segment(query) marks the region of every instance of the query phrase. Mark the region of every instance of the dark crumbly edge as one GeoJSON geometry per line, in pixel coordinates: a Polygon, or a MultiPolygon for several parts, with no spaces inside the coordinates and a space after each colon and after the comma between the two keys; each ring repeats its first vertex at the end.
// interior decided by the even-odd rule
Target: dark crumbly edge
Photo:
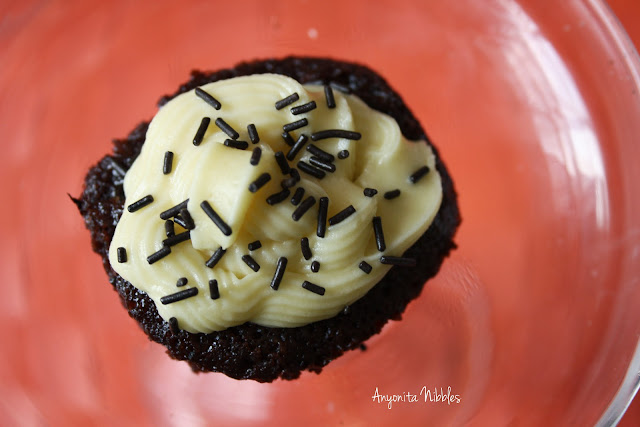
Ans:
{"type": "MultiPolygon", "coordinates": [[[[279,378],[291,380],[297,378],[303,370],[319,373],[324,366],[348,350],[359,348],[364,341],[380,331],[389,319],[399,320],[408,303],[419,295],[426,281],[437,273],[443,260],[455,246],[452,239],[460,220],[453,183],[444,165],[437,154],[436,167],[441,176],[443,185],[443,203],[428,231],[403,255],[417,259],[417,268],[395,267],[365,296],[332,318],[296,328],[268,328],[249,323],[208,334],[181,331],[172,334],[168,323],[160,317],[152,300],[117,274],[111,267],[108,258],[108,249],[125,201],[122,186],[122,178],[113,162],[126,171],[139,154],[149,123],[141,123],[126,139],[115,140],[113,154],[106,156],[87,173],[83,194],[75,201],[91,233],[93,250],[101,255],[104,267],[128,312],[141,326],[151,339],[166,346],[171,357],[187,361],[194,371],[217,371],[238,379],[253,379],[264,383],[279,378]]],[[[327,59],[290,57],[286,58],[242,63],[233,68],[212,72],[192,72],[191,79],[175,93],[161,98],[159,106],[181,93],[210,82],[257,73],[276,73],[292,77],[302,83],[315,82],[336,83],[347,87],[371,107],[394,117],[406,138],[428,140],[421,126],[399,97],[379,75],[364,66],[327,59]]]]}

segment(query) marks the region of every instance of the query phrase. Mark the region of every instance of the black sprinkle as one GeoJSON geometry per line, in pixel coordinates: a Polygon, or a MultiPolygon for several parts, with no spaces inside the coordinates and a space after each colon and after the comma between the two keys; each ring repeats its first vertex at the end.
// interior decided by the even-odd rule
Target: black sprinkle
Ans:
{"type": "Polygon", "coordinates": [[[273,290],[278,290],[279,286],[281,282],[288,262],[286,257],[280,257],[277,262],[276,269],[272,280],[270,285],[273,290]]]}
{"type": "Polygon", "coordinates": [[[166,220],[165,223],[165,233],[167,237],[170,237],[175,235],[175,233],[174,222],[170,220],[166,220]]]}
{"type": "Polygon", "coordinates": [[[199,204],[203,210],[220,230],[226,237],[232,234],[232,230],[230,226],[220,217],[206,200],[199,204]]]}
{"type": "Polygon", "coordinates": [[[283,130],[286,132],[290,132],[298,129],[308,125],[308,121],[306,118],[302,118],[302,119],[283,125],[283,130]]]}
{"type": "Polygon", "coordinates": [[[296,143],[295,142],[292,136],[287,132],[283,132],[282,135],[282,137],[287,145],[292,146],[296,143]]]}
{"type": "Polygon", "coordinates": [[[176,215],[173,219],[174,222],[182,227],[186,229],[187,228],[187,224],[184,221],[180,215],[176,215]]]}
{"type": "Polygon", "coordinates": [[[182,202],[160,213],[160,218],[164,220],[167,220],[179,214],[180,210],[187,207],[188,201],[190,199],[187,199],[182,202]]]}
{"type": "Polygon", "coordinates": [[[247,127],[249,138],[254,145],[260,141],[259,135],[256,128],[254,124],[249,124],[247,127]]]}
{"type": "Polygon", "coordinates": [[[176,317],[171,317],[169,320],[169,326],[170,330],[174,335],[180,332],[180,327],[179,329],[178,321],[176,317]]]}
{"type": "Polygon", "coordinates": [[[341,222],[356,212],[355,207],[354,209],[353,205],[349,205],[349,206],[338,213],[329,219],[329,225],[332,226],[337,224],[341,222]]]}
{"type": "Polygon", "coordinates": [[[304,281],[302,284],[302,288],[309,291],[321,296],[325,295],[325,288],[312,283],[308,281],[304,281]]]}
{"type": "Polygon", "coordinates": [[[420,168],[413,173],[409,178],[410,182],[415,184],[416,183],[421,179],[428,174],[430,170],[429,167],[425,165],[420,168]]]}
{"type": "Polygon", "coordinates": [[[205,263],[206,267],[212,268],[216,265],[226,252],[222,247],[219,247],[205,263]]]}
{"type": "Polygon", "coordinates": [[[205,134],[207,130],[210,123],[210,118],[208,117],[203,117],[196,133],[193,140],[193,144],[196,146],[199,146],[203,140],[205,134]]]}
{"type": "Polygon", "coordinates": [[[336,106],[334,95],[331,86],[327,85],[324,86],[324,91],[327,104],[327,107],[331,109],[335,108],[336,106]]]}
{"type": "Polygon", "coordinates": [[[251,193],[255,193],[256,192],[268,182],[272,179],[271,178],[270,174],[265,172],[261,174],[258,178],[249,185],[248,188],[251,193]]]}
{"type": "Polygon", "coordinates": [[[198,295],[198,288],[194,287],[187,289],[162,297],[160,300],[163,305],[174,303],[198,295]]]}
{"type": "Polygon", "coordinates": [[[195,223],[186,207],[180,210],[180,216],[183,220],[183,224],[179,224],[184,228],[188,230],[191,230],[195,228],[195,223]]]}
{"type": "Polygon", "coordinates": [[[170,254],[172,249],[168,246],[163,246],[161,249],[147,257],[148,264],[152,264],[170,254]]]}
{"type": "Polygon", "coordinates": [[[118,247],[117,250],[117,259],[119,263],[123,263],[127,262],[127,252],[125,248],[123,247],[118,247]]]}
{"type": "Polygon", "coordinates": [[[372,266],[365,261],[361,261],[359,264],[359,268],[364,272],[367,274],[369,274],[372,270],[372,266]]]}
{"type": "Polygon", "coordinates": [[[316,178],[321,179],[325,177],[325,172],[305,162],[301,161],[297,162],[297,167],[302,171],[316,178]]]}
{"type": "Polygon", "coordinates": [[[289,173],[291,177],[292,177],[297,180],[295,181],[300,181],[301,178],[299,173],[297,169],[293,168],[291,168],[290,173],[289,173]]]}
{"type": "Polygon", "coordinates": [[[221,103],[217,100],[211,95],[205,91],[198,87],[195,90],[196,95],[202,99],[217,110],[221,109],[221,103]]]}
{"type": "Polygon", "coordinates": [[[354,140],[358,140],[362,137],[360,133],[346,130],[338,129],[329,129],[316,132],[311,135],[311,139],[314,141],[330,138],[338,138],[354,140]]]}
{"type": "Polygon", "coordinates": [[[232,127],[223,119],[222,118],[218,118],[215,120],[215,124],[226,134],[232,139],[236,140],[239,136],[238,132],[232,127]]]}
{"type": "Polygon", "coordinates": [[[209,281],[210,298],[213,300],[219,299],[220,297],[219,289],[217,280],[214,279],[209,281]]]}
{"type": "Polygon", "coordinates": [[[269,205],[274,205],[279,203],[285,200],[290,194],[290,190],[289,189],[285,189],[277,193],[270,195],[266,200],[269,205]]]}
{"type": "Polygon", "coordinates": [[[334,82],[330,82],[330,86],[339,91],[346,94],[352,93],[351,92],[350,88],[346,86],[339,83],[334,82]]]}
{"type": "Polygon", "coordinates": [[[154,200],[152,195],[148,195],[131,204],[127,207],[128,211],[131,213],[135,212],[153,202],[154,200]]]}
{"type": "Polygon", "coordinates": [[[334,164],[326,162],[319,158],[312,155],[309,159],[309,163],[312,165],[328,172],[335,172],[336,168],[334,164]]]}
{"type": "Polygon", "coordinates": [[[279,151],[275,153],[275,158],[277,163],[280,168],[281,172],[285,175],[290,173],[290,167],[287,161],[283,152],[279,151]]]}
{"type": "Polygon", "coordinates": [[[383,252],[386,248],[383,230],[381,221],[381,217],[377,216],[373,218],[373,228],[377,247],[378,251],[383,252]]]}
{"type": "Polygon", "coordinates": [[[252,155],[250,159],[250,164],[254,166],[258,165],[260,160],[262,151],[260,147],[255,147],[252,152],[252,155]]]}
{"type": "Polygon", "coordinates": [[[290,110],[293,115],[297,115],[305,113],[314,110],[317,106],[315,101],[311,101],[307,103],[299,106],[294,107],[290,110]]]}
{"type": "Polygon", "coordinates": [[[366,197],[371,197],[375,196],[378,192],[376,189],[370,188],[365,188],[363,192],[366,197]]]}
{"type": "Polygon", "coordinates": [[[397,197],[401,194],[401,191],[399,189],[395,189],[395,190],[388,191],[384,193],[384,198],[389,200],[393,199],[397,197]]]}
{"type": "Polygon", "coordinates": [[[243,255],[242,258],[243,262],[249,266],[254,272],[258,272],[260,269],[260,265],[249,255],[243,255]]]}
{"type": "Polygon", "coordinates": [[[244,141],[229,139],[224,140],[224,145],[230,147],[242,150],[246,150],[249,146],[248,142],[244,141]]]}
{"type": "Polygon", "coordinates": [[[327,197],[321,197],[319,200],[319,206],[317,222],[317,236],[323,238],[325,237],[327,215],[329,200],[327,197]]]}
{"type": "Polygon", "coordinates": [[[294,93],[280,100],[275,103],[275,109],[280,110],[293,103],[299,100],[299,96],[297,92],[294,93]]]}
{"type": "Polygon", "coordinates": [[[116,173],[119,177],[124,178],[126,174],[125,170],[115,159],[111,157],[107,157],[108,162],[109,161],[112,171],[116,173]]]}
{"type": "Polygon", "coordinates": [[[304,134],[301,134],[298,139],[295,143],[290,149],[286,156],[286,157],[289,161],[293,161],[299,152],[306,143],[308,141],[308,137],[304,134]]]}
{"type": "Polygon", "coordinates": [[[190,239],[190,231],[186,231],[169,237],[168,238],[163,240],[163,245],[168,247],[173,246],[190,239]]]}
{"type": "Polygon", "coordinates": [[[320,269],[320,263],[317,261],[313,261],[310,266],[310,268],[313,273],[317,273],[320,269]]]}
{"type": "Polygon", "coordinates": [[[294,187],[297,183],[296,179],[292,177],[288,177],[290,178],[283,179],[281,182],[281,187],[284,189],[286,189],[294,187]]]}
{"type": "Polygon", "coordinates": [[[262,247],[261,242],[258,240],[255,241],[250,243],[249,242],[248,247],[249,251],[254,251],[262,247]]]}
{"type": "Polygon", "coordinates": [[[176,285],[177,287],[181,287],[185,286],[188,282],[188,280],[186,277],[182,277],[177,280],[176,285]]]}
{"type": "Polygon", "coordinates": [[[338,154],[338,158],[341,159],[345,159],[349,157],[350,153],[348,150],[341,150],[338,154]]]}
{"type": "Polygon", "coordinates": [[[310,144],[306,146],[306,150],[310,152],[313,155],[325,161],[326,162],[333,162],[336,158],[331,154],[321,149],[313,144],[310,144]]]}
{"type": "Polygon", "coordinates": [[[171,173],[172,169],[173,159],[174,154],[170,151],[166,151],[164,156],[163,167],[163,174],[167,175],[171,173]]]}
{"type": "Polygon", "coordinates": [[[412,258],[399,257],[393,256],[384,256],[384,255],[380,257],[380,261],[382,264],[386,264],[399,266],[412,267],[416,267],[416,260],[412,258]]]}
{"type": "Polygon", "coordinates": [[[307,237],[303,237],[305,238],[301,238],[301,249],[303,256],[306,259],[304,260],[308,260],[312,257],[312,253],[309,245],[309,241],[307,237]]]}
{"type": "Polygon", "coordinates": [[[315,197],[311,196],[310,196],[304,200],[295,210],[292,214],[292,218],[294,221],[298,221],[315,203],[316,201],[315,197]]]}
{"type": "Polygon", "coordinates": [[[305,190],[303,187],[298,187],[295,192],[292,198],[291,199],[291,203],[294,205],[298,205],[304,196],[305,190]]]}

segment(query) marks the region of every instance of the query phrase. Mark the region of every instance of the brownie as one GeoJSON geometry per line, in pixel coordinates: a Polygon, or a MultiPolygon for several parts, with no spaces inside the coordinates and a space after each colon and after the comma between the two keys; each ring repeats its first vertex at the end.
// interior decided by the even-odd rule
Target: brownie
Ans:
{"type": "MultiPolygon", "coordinates": [[[[120,296],[123,305],[151,339],[166,346],[171,357],[188,362],[193,370],[221,372],[233,378],[269,382],[279,378],[290,380],[297,378],[303,370],[319,373],[325,365],[349,350],[361,348],[363,342],[381,330],[389,319],[399,320],[408,303],[419,295],[426,281],[437,273],[444,259],[455,246],[453,237],[461,220],[452,179],[435,149],[437,170],[441,176],[443,191],[442,204],[429,228],[403,256],[417,259],[417,268],[395,266],[363,297],[332,318],[293,328],[267,327],[249,323],[206,334],[173,329],[158,313],[154,303],[148,296],[118,275],[111,267],[108,257],[109,246],[125,203],[122,184],[125,172],[139,155],[149,122],[139,124],[125,139],[114,140],[113,154],[107,155],[87,173],[83,194],[73,200],[79,209],[91,234],[93,250],[100,255],[111,284],[120,296]]],[[[362,65],[323,58],[288,57],[240,63],[232,68],[211,72],[193,71],[190,79],[173,94],[164,96],[158,101],[161,106],[177,95],[208,83],[238,76],[265,73],[275,73],[291,77],[302,83],[319,82],[348,90],[359,97],[372,108],[390,115],[397,121],[404,136],[411,140],[421,139],[431,144],[420,124],[399,96],[377,73],[362,65]]]]}

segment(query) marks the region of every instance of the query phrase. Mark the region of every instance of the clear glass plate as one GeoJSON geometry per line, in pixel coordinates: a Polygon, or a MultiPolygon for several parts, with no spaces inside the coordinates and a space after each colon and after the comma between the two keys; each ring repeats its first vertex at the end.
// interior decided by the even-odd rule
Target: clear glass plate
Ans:
{"type": "Polygon", "coordinates": [[[623,386],[604,421],[617,418],[633,392],[633,376],[622,382],[631,366],[637,373],[640,360],[632,361],[640,333],[640,166],[640,115],[638,61],[614,17],[600,1],[541,2],[534,0],[405,1],[201,2],[18,2],[0,7],[0,109],[3,155],[1,173],[3,234],[0,245],[2,296],[0,300],[0,424],[228,425],[317,423],[323,425],[589,425],[597,422],[623,386]],[[194,375],[185,363],[169,359],[161,346],[150,342],[121,306],[90,246],[89,235],[67,193],[79,195],[86,170],[111,148],[110,139],[125,136],[139,121],[153,117],[156,100],[186,80],[191,69],[218,69],[245,60],[290,54],[327,56],[365,63],[387,78],[421,121],[449,167],[458,190],[463,222],[456,239],[459,247],[399,322],[392,322],[361,351],[353,351],[328,365],[320,375],[306,373],[297,381],[266,384],[233,380],[219,374],[194,375]],[[425,401],[425,391],[449,392],[461,401],[425,401]],[[373,397],[379,395],[402,395],[405,399],[389,405],[373,397]]]}

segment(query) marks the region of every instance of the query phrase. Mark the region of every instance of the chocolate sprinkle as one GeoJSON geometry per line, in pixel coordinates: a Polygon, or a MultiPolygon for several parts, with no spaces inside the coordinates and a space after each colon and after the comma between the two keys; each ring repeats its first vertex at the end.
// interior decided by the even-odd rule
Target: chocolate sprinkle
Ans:
{"type": "Polygon", "coordinates": [[[291,197],[291,202],[295,207],[299,204],[303,197],[306,190],[302,187],[298,187],[295,192],[292,198],[291,197]]]}
{"type": "Polygon", "coordinates": [[[257,144],[260,140],[259,135],[256,128],[254,124],[249,124],[247,127],[249,138],[253,144],[257,144]]]}
{"type": "Polygon", "coordinates": [[[171,248],[168,246],[163,246],[161,249],[147,257],[147,260],[150,265],[163,258],[171,253],[171,248]]]}
{"type": "Polygon", "coordinates": [[[331,154],[321,149],[315,145],[314,144],[310,144],[306,146],[306,150],[312,154],[320,159],[324,160],[326,162],[333,162],[336,158],[331,154]]]}
{"type": "Polygon", "coordinates": [[[188,282],[188,280],[186,277],[182,277],[177,280],[176,285],[177,287],[181,287],[185,286],[188,282]]]}
{"type": "Polygon", "coordinates": [[[272,280],[270,285],[273,290],[278,290],[280,284],[282,280],[288,261],[286,257],[280,257],[277,262],[276,269],[272,280]]]}
{"type": "Polygon", "coordinates": [[[249,242],[248,247],[249,251],[254,251],[262,247],[261,242],[258,240],[255,241],[250,243],[249,242]]]}
{"type": "Polygon", "coordinates": [[[294,221],[298,221],[315,203],[316,201],[315,197],[311,196],[310,196],[304,200],[295,210],[292,214],[292,218],[294,221]]]}
{"type": "Polygon", "coordinates": [[[203,117],[196,133],[193,140],[193,145],[198,146],[200,145],[202,141],[210,123],[210,118],[208,117],[203,117]]]}
{"type": "Polygon", "coordinates": [[[198,295],[198,288],[195,287],[187,289],[162,297],[160,300],[163,305],[167,305],[173,303],[198,295]]]}
{"type": "Polygon", "coordinates": [[[328,163],[317,157],[313,156],[312,155],[309,159],[309,163],[314,166],[331,173],[335,172],[336,168],[335,164],[329,163],[328,163]]]}
{"type": "Polygon", "coordinates": [[[350,205],[329,219],[329,225],[332,226],[337,224],[343,221],[357,211],[355,209],[353,206],[354,205],[350,205]]]}
{"type": "Polygon", "coordinates": [[[331,138],[339,138],[353,140],[358,140],[362,137],[360,133],[346,130],[338,129],[329,129],[316,132],[311,135],[311,140],[316,141],[331,138]]]}
{"type": "Polygon", "coordinates": [[[313,261],[310,266],[310,268],[313,273],[317,273],[320,269],[320,263],[317,261],[313,261]]]}
{"type": "Polygon", "coordinates": [[[327,104],[327,108],[332,109],[336,107],[336,105],[334,95],[331,86],[327,85],[324,86],[324,91],[327,104]]]}
{"type": "Polygon", "coordinates": [[[281,171],[284,175],[289,174],[291,169],[287,161],[283,152],[279,151],[275,153],[275,158],[278,165],[281,171]]]}
{"type": "Polygon", "coordinates": [[[283,125],[283,130],[286,132],[290,132],[298,129],[308,125],[308,121],[306,118],[302,118],[302,119],[283,125]]]}
{"type": "Polygon", "coordinates": [[[175,233],[174,222],[170,220],[166,220],[165,223],[165,233],[167,237],[170,237],[175,235],[175,233]]]}
{"type": "Polygon", "coordinates": [[[309,245],[309,241],[307,237],[303,237],[305,238],[301,238],[301,249],[303,256],[306,259],[304,260],[308,260],[312,257],[312,253],[309,245]]]}
{"type": "Polygon", "coordinates": [[[207,267],[211,268],[215,267],[215,266],[224,255],[227,252],[221,247],[219,247],[205,263],[207,267]]]}
{"type": "Polygon", "coordinates": [[[260,147],[255,147],[252,152],[252,155],[250,159],[250,164],[254,166],[258,165],[260,160],[262,151],[260,147]]]}
{"type": "Polygon", "coordinates": [[[277,193],[270,195],[266,200],[266,202],[270,205],[274,205],[279,203],[285,200],[290,194],[290,190],[288,189],[283,189],[283,190],[277,193]]]}
{"type": "Polygon", "coordinates": [[[179,224],[185,229],[190,230],[195,228],[195,223],[186,207],[180,210],[180,217],[182,218],[183,224],[179,224]]]}
{"type": "Polygon", "coordinates": [[[384,193],[384,198],[388,200],[394,199],[394,198],[398,197],[401,193],[402,192],[398,189],[396,189],[394,190],[388,191],[384,193]]]}
{"type": "Polygon", "coordinates": [[[341,150],[338,154],[338,158],[341,159],[345,159],[349,157],[350,153],[348,150],[341,150]]]}
{"type": "Polygon", "coordinates": [[[268,182],[272,179],[271,178],[270,174],[265,172],[266,173],[263,173],[254,181],[248,186],[248,190],[252,193],[256,192],[261,188],[268,182]]]}
{"type": "Polygon", "coordinates": [[[297,92],[294,93],[276,102],[275,105],[276,110],[280,110],[293,103],[299,100],[299,96],[297,92]]]}
{"type": "Polygon", "coordinates": [[[169,320],[169,327],[171,332],[175,335],[180,332],[180,331],[177,318],[175,317],[171,317],[169,320]]]}
{"type": "Polygon", "coordinates": [[[365,261],[361,261],[359,264],[359,268],[364,272],[367,274],[369,274],[372,270],[372,266],[365,261]]]}
{"type": "Polygon", "coordinates": [[[308,281],[304,281],[302,284],[302,288],[309,291],[321,296],[325,295],[325,288],[312,283],[308,281]]]}
{"type": "Polygon", "coordinates": [[[319,200],[319,205],[317,225],[317,236],[323,238],[325,237],[326,226],[328,207],[329,201],[328,197],[321,197],[319,200]]]}
{"type": "Polygon", "coordinates": [[[378,192],[376,189],[370,188],[365,188],[363,192],[366,197],[371,197],[375,196],[378,192]]]}
{"type": "Polygon", "coordinates": [[[311,101],[307,103],[302,105],[291,108],[290,112],[294,115],[297,115],[305,113],[314,110],[317,106],[315,101],[311,101]]]}
{"type": "Polygon", "coordinates": [[[139,200],[129,205],[128,204],[127,210],[131,213],[135,212],[148,205],[152,203],[154,200],[152,195],[149,195],[145,196],[139,200]]]}
{"type": "Polygon", "coordinates": [[[300,181],[301,178],[299,173],[297,169],[293,168],[291,168],[289,175],[297,180],[295,181],[300,181]]]}
{"type": "Polygon", "coordinates": [[[218,127],[219,128],[232,139],[235,140],[239,138],[239,133],[232,127],[223,119],[218,117],[215,121],[215,123],[218,127]]]}
{"type": "Polygon", "coordinates": [[[288,177],[290,178],[284,179],[281,182],[281,187],[284,189],[288,189],[294,187],[297,183],[296,179],[292,177],[288,177]]]}
{"type": "Polygon", "coordinates": [[[206,102],[217,110],[221,108],[221,103],[217,100],[211,95],[205,91],[198,87],[196,88],[195,89],[195,94],[206,102]]]}
{"type": "Polygon", "coordinates": [[[217,280],[213,279],[209,280],[209,284],[210,298],[213,300],[219,299],[220,297],[219,289],[217,280]]]}
{"type": "Polygon", "coordinates": [[[321,179],[325,177],[325,172],[305,162],[301,161],[297,162],[297,167],[302,171],[316,178],[321,179]]]}
{"type": "Polygon", "coordinates": [[[189,199],[187,199],[182,202],[160,213],[160,218],[164,220],[167,220],[179,214],[180,210],[187,207],[187,206],[189,199]]]}
{"type": "Polygon", "coordinates": [[[171,173],[172,169],[173,159],[174,154],[170,151],[166,151],[164,156],[163,167],[163,174],[167,175],[171,173]]]}
{"type": "Polygon", "coordinates": [[[414,258],[410,258],[391,256],[384,256],[384,255],[380,257],[380,262],[383,264],[410,267],[416,267],[416,261],[414,258]]]}
{"type": "Polygon", "coordinates": [[[295,142],[293,138],[289,133],[285,131],[285,132],[282,133],[282,137],[287,145],[292,146],[296,143],[295,142]]]}
{"type": "Polygon", "coordinates": [[[425,165],[420,168],[413,173],[409,178],[410,182],[415,184],[416,183],[425,176],[429,173],[430,169],[429,167],[425,165]]]}
{"type": "Polygon", "coordinates": [[[383,252],[386,248],[383,230],[381,221],[381,217],[377,216],[373,218],[373,226],[376,243],[378,251],[383,252]]]}
{"type": "Polygon", "coordinates": [[[118,247],[117,250],[117,257],[118,263],[123,263],[127,262],[127,253],[125,248],[123,247],[118,247]]]}
{"type": "Polygon", "coordinates": [[[254,272],[258,272],[260,269],[260,265],[249,255],[243,255],[242,258],[243,262],[249,266],[254,272]]]}
{"type": "Polygon", "coordinates": [[[306,143],[308,141],[308,137],[304,134],[301,134],[298,139],[295,143],[291,148],[287,154],[286,157],[289,161],[293,161],[299,152],[306,143]]]}
{"type": "Polygon", "coordinates": [[[199,204],[203,210],[220,230],[226,237],[232,234],[232,230],[230,226],[220,217],[206,200],[199,204]]]}
{"type": "Polygon", "coordinates": [[[190,231],[187,230],[187,231],[171,236],[166,239],[163,240],[163,245],[169,247],[174,246],[182,242],[186,241],[190,239],[190,231]]]}
{"type": "Polygon", "coordinates": [[[229,139],[224,140],[224,145],[229,147],[238,149],[242,150],[246,150],[249,146],[248,142],[244,141],[229,139]]]}

